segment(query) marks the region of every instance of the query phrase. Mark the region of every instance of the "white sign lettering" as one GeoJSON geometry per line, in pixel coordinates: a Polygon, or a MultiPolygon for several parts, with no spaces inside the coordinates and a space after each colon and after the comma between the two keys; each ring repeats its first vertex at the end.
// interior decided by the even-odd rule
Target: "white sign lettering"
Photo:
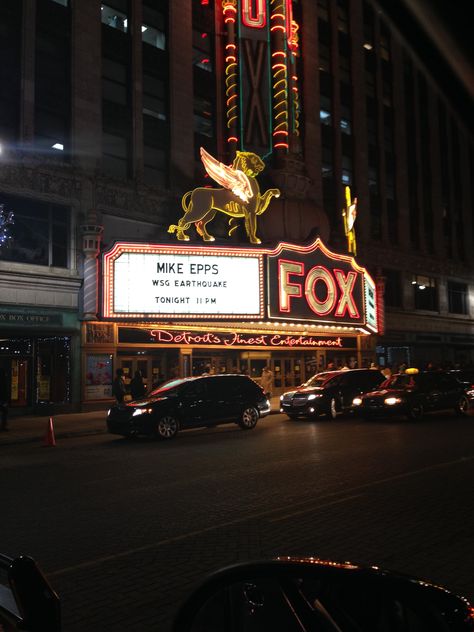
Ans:
{"type": "Polygon", "coordinates": [[[202,314],[219,316],[228,315],[259,315],[262,311],[260,287],[260,257],[247,256],[186,254],[144,253],[123,252],[114,260],[114,288],[113,311],[117,314],[143,314],[198,315],[202,314]]]}

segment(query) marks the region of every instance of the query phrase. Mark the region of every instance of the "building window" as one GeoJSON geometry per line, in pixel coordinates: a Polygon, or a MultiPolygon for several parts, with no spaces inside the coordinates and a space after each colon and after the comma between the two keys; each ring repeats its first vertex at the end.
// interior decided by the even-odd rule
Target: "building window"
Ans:
{"type": "Polygon", "coordinates": [[[448,282],[447,286],[448,296],[448,308],[450,313],[457,314],[468,314],[468,310],[467,297],[468,297],[467,284],[455,282],[448,282]]]}
{"type": "Polygon", "coordinates": [[[163,79],[152,75],[144,74],[143,77],[143,114],[162,120],[166,120],[167,116],[166,108],[165,83],[163,79]]]}
{"type": "Polygon", "coordinates": [[[7,208],[14,212],[14,222],[10,229],[11,238],[2,247],[1,255],[3,260],[45,266],[67,268],[69,264],[70,232],[70,211],[68,207],[32,200],[2,194],[2,200],[7,208]]]}
{"type": "Polygon", "coordinates": [[[166,27],[165,16],[163,12],[158,11],[144,3],[143,8],[143,23],[141,28],[142,34],[142,42],[163,51],[166,50],[166,27]]]}
{"type": "Polygon", "coordinates": [[[127,139],[122,136],[105,132],[103,132],[102,143],[103,156],[102,161],[104,172],[121,179],[126,179],[128,175],[128,146],[127,139]]]}
{"type": "Polygon", "coordinates": [[[193,30],[193,65],[207,72],[213,72],[211,43],[211,38],[208,33],[195,30],[193,30]]]}
{"type": "Polygon", "coordinates": [[[35,144],[40,151],[49,154],[55,154],[61,158],[65,158],[64,150],[68,150],[70,131],[71,76],[70,67],[70,49],[71,45],[70,30],[70,12],[64,3],[48,2],[50,3],[38,3],[36,15],[35,88],[35,144]]]}
{"type": "Polygon", "coordinates": [[[321,95],[320,100],[320,121],[322,125],[331,126],[332,124],[332,119],[331,110],[332,106],[330,98],[324,95],[321,95]]]}
{"type": "Polygon", "coordinates": [[[383,274],[385,281],[384,302],[387,307],[402,307],[401,273],[398,270],[384,269],[383,274]]]}
{"type": "Polygon", "coordinates": [[[125,12],[126,8],[126,0],[122,2],[114,2],[119,9],[105,4],[101,4],[101,22],[107,26],[121,31],[126,33],[128,29],[128,17],[125,12]]]}
{"type": "Polygon", "coordinates": [[[153,0],[143,0],[142,48],[143,74],[143,137],[144,179],[145,183],[162,188],[167,187],[169,164],[169,104],[168,47],[169,41],[167,29],[168,20],[167,3],[162,1],[158,3],[153,0]]]}
{"type": "Polygon", "coordinates": [[[438,291],[436,279],[430,277],[419,275],[413,275],[412,280],[412,284],[414,292],[415,305],[415,309],[433,311],[438,311],[438,291]]]}

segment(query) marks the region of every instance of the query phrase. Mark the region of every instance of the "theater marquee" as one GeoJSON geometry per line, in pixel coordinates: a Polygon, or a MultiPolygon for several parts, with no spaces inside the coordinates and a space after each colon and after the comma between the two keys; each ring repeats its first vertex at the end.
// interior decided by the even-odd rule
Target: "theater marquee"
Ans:
{"type": "Polygon", "coordinates": [[[307,323],[330,327],[349,327],[368,333],[377,331],[377,300],[375,283],[365,269],[358,265],[353,257],[330,252],[319,239],[307,246],[283,243],[272,249],[258,247],[236,248],[213,246],[165,245],[118,243],[103,255],[103,318],[134,320],[237,320],[241,322],[258,320],[307,323]]]}
{"type": "Polygon", "coordinates": [[[124,243],[117,243],[104,257],[103,316],[111,318],[199,318],[238,319],[264,318],[263,282],[263,254],[249,250],[212,247],[197,248],[182,246],[144,245],[124,243]]]}
{"type": "Polygon", "coordinates": [[[267,280],[268,318],[273,320],[315,322],[321,324],[356,327],[371,332],[377,332],[377,312],[375,283],[365,269],[359,266],[353,257],[334,253],[327,249],[318,238],[313,244],[306,246],[282,243],[267,256],[267,280]]]}

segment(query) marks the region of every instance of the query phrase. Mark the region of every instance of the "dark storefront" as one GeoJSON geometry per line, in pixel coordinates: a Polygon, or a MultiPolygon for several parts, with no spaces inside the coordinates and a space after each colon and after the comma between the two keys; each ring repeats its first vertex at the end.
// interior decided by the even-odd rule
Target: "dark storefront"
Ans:
{"type": "Polygon", "coordinates": [[[0,367],[6,376],[10,395],[10,406],[12,414],[22,414],[28,411],[37,412],[71,410],[73,385],[77,379],[73,369],[73,356],[79,344],[79,326],[76,313],[44,309],[40,310],[32,308],[23,310],[11,308],[0,312],[0,367]]]}

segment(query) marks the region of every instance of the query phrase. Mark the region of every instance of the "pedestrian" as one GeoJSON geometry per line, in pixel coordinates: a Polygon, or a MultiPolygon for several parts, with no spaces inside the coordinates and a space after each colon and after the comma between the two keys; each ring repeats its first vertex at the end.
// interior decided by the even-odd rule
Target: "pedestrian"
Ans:
{"type": "Polygon", "coordinates": [[[265,366],[262,371],[261,380],[261,385],[267,397],[271,399],[273,388],[273,373],[269,366],[265,366]]]}
{"type": "Polygon", "coordinates": [[[136,370],[133,378],[130,383],[130,388],[132,400],[136,400],[142,398],[146,392],[146,388],[143,379],[142,374],[140,370],[136,370]]]}
{"type": "Polygon", "coordinates": [[[390,368],[390,367],[387,366],[383,368],[381,372],[387,379],[392,376],[392,372],[390,368]]]}
{"type": "Polygon", "coordinates": [[[126,389],[124,379],[124,372],[122,368],[118,368],[116,371],[116,376],[113,382],[112,389],[112,393],[115,397],[118,404],[122,404],[126,393],[126,389]]]}
{"type": "Polygon", "coordinates": [[[9,392],[7,376],[5,369],[0,369],[0,423],[1,423],[0,427],[1,431],[8,431],[9,429],[7,424],[7,420],[9,403],[9,392]]]}

